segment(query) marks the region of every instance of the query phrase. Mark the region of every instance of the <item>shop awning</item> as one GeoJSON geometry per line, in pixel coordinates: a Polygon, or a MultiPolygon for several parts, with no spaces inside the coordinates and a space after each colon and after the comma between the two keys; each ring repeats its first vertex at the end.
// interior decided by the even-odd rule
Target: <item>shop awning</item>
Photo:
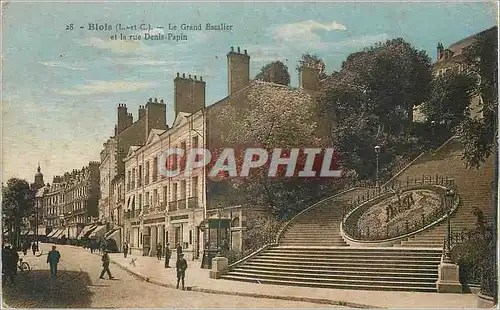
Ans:
{"type": "Polygon", "coordinates": [[[89,236],[89,238],[93,238],[102,237],[105,235],[106,231],[106,225],[102,225],[95,228],[89,236]]]}
{"type": "Polygon", "coordinates": [[[61,228],[56,232],[57,233],[53,235],[53,238],[61,238],[64,233],[64,230],[65,232],[66,228],[61,228]]]}
{"type": "Polygon", "coordinates": [[[121,230],[117,229],[113,231],[112,232],[111,234],[107,234],[106,239],[114,239],[116,241],[120,240],[120,231],[121,230]]]}
{"type": "Polygon", "coordinates": [[[96,227],[97,229],[97,225],[86,225],[78,236],[77,239],[80,240],[82,238],[87,237],[96,227]]]}
{"type": "Polygon", "coordinates": [[[53,229],[47,236],[47,237],[52,238],[54,235],[58,230],[59,229],[53,229]]]}

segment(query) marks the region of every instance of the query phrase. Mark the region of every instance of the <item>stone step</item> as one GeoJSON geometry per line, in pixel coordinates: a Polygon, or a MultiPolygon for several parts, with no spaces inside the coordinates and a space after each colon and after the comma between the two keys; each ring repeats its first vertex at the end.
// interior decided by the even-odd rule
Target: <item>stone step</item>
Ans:
{"type": "Polygon", "coordinates": [[[397,253],[406,253],[410,254],[414,253],[419,255],[423,253],[431,253],[437,256],[442,254],[440,250],[432,249],[395,249],[391,247],[362,247],[334,248],[312,247],[301,247],[279,246],[274,247],[270,247],[267,251],[300,251],[315,252],[330,253],[334,254],[337,253],[362,254],[362,255],[367,254],[390,255],[397,253]]]}
{"type": "Polygon", "coordinates": [[[263,277],[270,277],[268,276],[283,278],[293,277],[298,278],[317,279],[321,281],[328,280],[331,282],[336,282],[340,280],[353,280],[377,282],[387,282],[385,281],[397,282],[401,280],[415,282],[437,282],[437,275],[427,276],[410,275],[405,277],[397,277],[389,275],[382,275],[378,274],[372,275],[335,274],[301,273],[286,271],[287,272],[271,271],[251,270],[246,268],[242,268],[231,271],[231,275],[263,277]]]}
{"type": "Polygon", "coordinates": [[[287,259],[279,258],[280,259],[270,258],[259,257],[255,258],[251,258],[253,262],[269,263],[273,263],[278,262],[282,264],[294,264],[315,265],[319,265],[342,266],[358,266],[361,264],[369,264],[375,268],[385,266],[400,266],[413,267],[420,266],[423,268],[427,268],[430,266],[436,266],[440,264],[440,260],[417,261],[399,260],[391,260],[387,259],[377,260],[364,260],[361,262],[353,262],[353,259],[318,259],[314,261],[301,259],[285,258],[287,259]]]}
{"type": "Polygon", "coordinates": [[[344,275],[373,276],[378,275],[385,276],[404,277],[408,276],[413,277],[419,277],[419,276],[432,278],[433,277],[437,277],[437,269],[431,269],[427,270],[423,269],[410,269],[402,270],[392,269],[375,271],[368,269],[365,271],[357,269],[345,270],[332,269],[326,268],[327,269],[309,268],[304,268],[300,264],[295,267],[267,266],[254,266],[249,265],[235,268],[232,270],[247,270],[276,272],[309,273],[328,275],[330,274],[335,275],[344,275]]]}
{"type": "MultiPolygon", "coordinates": [[[[279,259],[288,259],[292,258],[303,259],[310,259],[316,261],[324,259],[335,259],[336,261],[341,260],[350,260],[359,258],[352,255],[344,254],[337,255],[323,254],[308,254],[310,253],[303,254],[267,253],[263,253],[255,257],[261,257],[279,259]]],[[[374,260],[398,260],[405,261],[403,260],[420,261],[426,261],[437,257],[421,256],[414,256],[396,255],[385,257],[381,257],[377,255],[363,255],[362,258],[367,261],[370,260],[376,261],[374,260]]]]}
{"type": "Polygon", "coordinates": [[[373,283],[367,282],[362,283],[350,281],[342,281],[338,283],[319,282],[314,280],[312,281],[305,279],[295,279],[292,277],[287,279],[271,278],[261,278],[263,277],[256,278],[244,276],[232,276],[230,274],[222,276],[223,279],[231,280],[235,280],[256,283],[297,286],[316,287],[326,288],[345,289],[368,290],[379,290],[402,291],[436,292],[435,284],[426,286],[422,286],[421,283],[401,282],[397,284],[390,282],[373,283]]]}

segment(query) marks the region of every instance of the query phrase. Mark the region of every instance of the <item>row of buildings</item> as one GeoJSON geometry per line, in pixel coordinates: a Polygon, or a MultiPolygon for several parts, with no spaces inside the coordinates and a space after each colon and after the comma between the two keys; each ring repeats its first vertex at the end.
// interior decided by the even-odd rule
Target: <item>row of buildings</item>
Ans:
{"type": "MultiPolygon", "coordinates": [[[[175,117],[171,126],[167,126],[166,105],[162,99],[150,99],[138,109],[136,120],[125,104],[119,104],[117,108],[117,120],[113,134],[103,145],[99,163],[91,161],[87,167],[54,177],[52,184],[44,184],[39,168],[34,182],[38,184],[37,200],[40,222],[44,225],[37,230],[51,238],[68,238],[72,243],[83,237],[102,237],[114,240],[119,249],[125,241],[130,245],[131,252],[154,256],[157,243],[164,245],[168,242],[171,247],[180,244],[191,259],[198,259],[204,249],[217,246],[221,239],[226,239],[233,250],[241,250],[243,246],[243,236],[248,219],[263,213],[264,209],[258,206],[246,205],[244,201],[212,199],[226,195],[229,185],[207,177],[207,171],[203,168],[194,169],[190,175],[180,174],[173,177],[166,177],[160,173],[159,164],[165,151],[172,148],[179,148],[189,152],[190,149],[203,147],[212,150],[231,145],[223,138],[230,129],[220,120],[221,110],[230,105],[237,107],[251,106],[253,100],[264,94],[275,94],[286,101],[300,98],[315,107],[320,86],[319,70],[308,67],[301,68],[299,88],[295,89],[286,86],[250,79],[250,57],[245,50],[231,48],[227,55],[228,95],[220,100],[207,106],[205,99],[206,82],[200,77],[177,73],[174,79],[174,92],[173,97],[175,117]],[[224,231],[219,233],[211,225],[209,219],[224,220],[224,231]]],[[[435,67],[436,76],[448,68],[455,66],[460,57],[462,50],[474,42],[475,35],[453,44],[446,50],[439,43],[437,61],[435,67]]],[[[419,114],[417,106],[414,116],[418,122],[419,114]]],[[[325,131],[327,126],[318,126],[325,131]]],[[[486,31],[496,31],[496,27],[486,31]]],[[[325,132],[318,132],[321,137],[325,132]]]]}
{"type": "Polygon", "coordinates": [[[119,249],[126,240],[133,252],[155,256],[156,245],[169,243],[171,248],[180,243],[188,257],[199,258],[204,248],[215,246],[224,239],[230,243],[230,247],[235,250],[242,250],[242,237],[247,218],[264,212],[264,208],[211,201],[210,197],[223,195],[228,184],[208,178],[206,168],[195,168],[190,175],[180,174],[174,177],[167,177],[161,174],[158,165],[162,155],[168,148],[180,148],[188,152],[193,148],[215,149],[229,145],[221,138],[230,128],[224,128],[220,120],[220,111],[227,105],[242,106],[251,105],[255,97],[247,94],[264,91],[278,93],[282,96],[304,97],[313,105],[315,101],[314,96],[319,87],[319,70],[305,66],[302,70],[299,89],[293,89],[282,85],[254,80],[250,80],[250,56],[244,51],[232,48],[227,55],[228,73],[228,96],[207,107],[205,99],[206,82],[200,77],[178,73],[174,79],[174,102],[175,118],[171,126],[167,126],[165,101],[150,98],[139,110],[136,120],[123,103],[117,106],[117,122],[114,128],[114,133],[103,145],[99,163],[91,161],[87,167],[54,177],[52,184],[44,184],[39,170],[35,178],[40,184],[36,195],[40,221],[39,234],[45,233],[49,239],[65,238],[73,243],[83,237],[113,239],[119,249]],[[206,219],[224,220],[224,227],[229,226],[218,234],[206,219]]]}

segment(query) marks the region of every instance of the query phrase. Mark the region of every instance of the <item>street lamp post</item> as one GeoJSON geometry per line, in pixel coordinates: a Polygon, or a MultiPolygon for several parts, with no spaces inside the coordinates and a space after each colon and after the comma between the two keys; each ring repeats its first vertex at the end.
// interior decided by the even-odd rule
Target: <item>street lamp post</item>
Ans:
{"type": "Polygon", "coordinates": [[[378,145],[377,145],[373,148],[375,149],[376,157],[376,186],[378,189],[379,185],[379,156],[381,147],[378,145]]]}
{"type": "Polygon", "coordinates": [[[451,212],[453,205],[455,194],[453,190],[448,189],[445,193],[444,195],[444,199],[447,215],[447,232],[446,237],[444,254],[443,261],[445,263],[452,263],[450,254],[451,250],[451,222],[450,218],[451,216],[451,212]]]}

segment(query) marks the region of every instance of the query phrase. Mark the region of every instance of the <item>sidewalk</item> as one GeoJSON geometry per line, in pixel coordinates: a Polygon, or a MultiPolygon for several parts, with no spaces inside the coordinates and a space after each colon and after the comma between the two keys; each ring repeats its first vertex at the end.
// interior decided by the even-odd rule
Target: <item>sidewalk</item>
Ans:
{"type": "MultiPolygon", "coordinates": [[[[210,293],[263,298],[280,299],[318,303],[328,305],[345,306],[355,308],[477,308],[477,296],[473,294],[447,294],[412,292],[378,291],[347,290],[285,286],[251,283],[209,278],[209,269],[200,269],[200,261],[188,261],[188,268],[186,272],[186,289],[189,290],[210,293]]],[[[176,288],[176,273],[175,268],[164,269],[164,260],[159,261],[154,257],[149,257],[130,255],[125,259],[122,253],[111,253],[110,258],[113,263],[144,280],[154,284],[171,288],[176,288]]],[[[176,258],[174,254],[169,265],[175,267],[176,258]]]]}

